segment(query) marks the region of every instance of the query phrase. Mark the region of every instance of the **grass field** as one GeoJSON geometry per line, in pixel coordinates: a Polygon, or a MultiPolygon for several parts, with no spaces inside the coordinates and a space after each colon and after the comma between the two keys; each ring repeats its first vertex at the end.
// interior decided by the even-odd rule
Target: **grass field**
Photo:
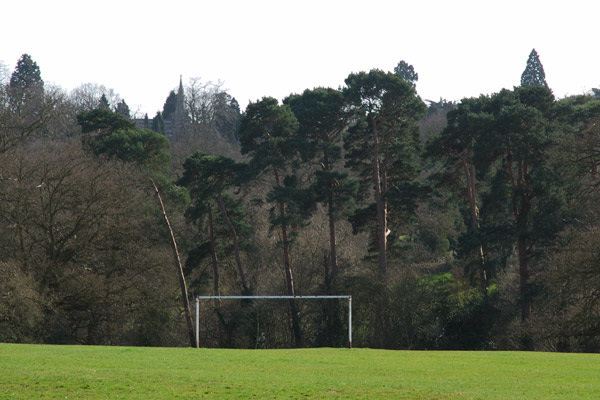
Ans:
{"type": "Polygon", "coordinates": [[[202,398],[267,399],[377,399],[600,399],[600,355],[508,352],[439,352],[391,351],[363,349],[239,350],[160,348],[58,346],[0,344],[0,398],[33,399],[198,399],[202,398]]]}

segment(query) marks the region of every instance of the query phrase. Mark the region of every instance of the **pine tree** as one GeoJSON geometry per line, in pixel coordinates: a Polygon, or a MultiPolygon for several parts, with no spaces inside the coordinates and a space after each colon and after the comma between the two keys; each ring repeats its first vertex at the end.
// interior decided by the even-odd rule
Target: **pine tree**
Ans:
{"type": "Polygon", "coordinates": [[[548,88],[545,78],[545,74],[543,66],[535,49],[532,49],[528,59],[526,67],[521,77],[521,86],[543,86],[548,88]]]}
{"type": "Polygon", "coordinates": [[[312,188],[316,196],[316,200],[325,206],[328,215],[330,234],[330,249],[325,269],[326,273],[325,278],[326,289],[329,290],[338,273],[336,234],[336,223],[348,209],[353,206],[358,188],[358,181],[339,169],[338,164],[342,157],[342,136],[345,131],[352,114],[348,112],[342,92],[338,90],[327,88],[317,88],[312,90],[305,90],[302,95],[292,95],[284,100],[284,104],[288,104],[298,119],[299,125],[298,135],[303,139],[295,142],[299,145],[299,150],[305,157],[317,162],[322,167],[314,172],[314,180],[312,188]]]}
{"type": "MultiPolygon", "coordinates": [[[[291,170],[291,164],[297,153],[297,148],[294,143],[297,139],[298,122],[290,107],[286,105],[280,106],[276,98],[266,97],[261,100],[248,105],[240,125],[239,134],[242,154],[248,154],[250,167],[259,173],[266,174],[272,174],[272,189],[269,193],[267,200],[276,205],[270,221],[272,228],[280,228],[281,247],[283,251],[287,290],[287,295],[296,296],[291,259],[290,248],[293,231],[293,227],[298,225],[302,217],[302,211],[308,208],[298,204],[310,194],[298,187],[296,176],[285,175],[291,170]]],[[[298,307],[294,299],[289,300],[293,332],[296,346],[302,347],[302,335],[300,327],[300,319],[298,307]]]]}
{"type": "Polygon", "coordinates": [[[368,214],[375,217],[377,227],[374,235],[378,256],[378,277],[381,284],[386,283],[388,266],[387,255],[387,237],[390,233],[388,226],[390,219],[387,208],[393,204],[399,208],[392,215],[400,216],[412,212],[407,210],[414,208],[417,190],[415,178],[418,174],[417,156],[420,139],[417,122],[425,113],[426,107],[411,84],[398,75],[375,69],[369,72],[351,73],[345,81],[346,85],[343,92],[349,107],[356,112],[357,125],[350,127],[349,134],[345,136],[346,165],[357,172],[366,188],[370,187],[374,188],[373,203],[355,212],[355,221],[368,214]]]}

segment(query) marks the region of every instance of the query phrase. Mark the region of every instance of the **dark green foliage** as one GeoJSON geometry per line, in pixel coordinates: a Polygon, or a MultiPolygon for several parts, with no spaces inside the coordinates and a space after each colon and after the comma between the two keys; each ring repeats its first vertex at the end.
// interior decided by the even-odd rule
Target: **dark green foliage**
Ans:
{"type": "Polygon", "coordinates": [[[113,112],[106,108],[99,107],[90,111],[85,111],[77,115],[77,120],[82,129],[82,133],[89,133],[103,135],[109,135],[120,129],[131,129],[135,128],[135,123],[132,121],[125,118],[121,115],[113,112]]]}
{"type": "MultiPolygon", "coordinates": [[[[296,141],[303,146],[299,150],[304,159],[317,164],[311,189],[314,194],[314,200],[320,203],[326,208],[330,226],[330,252],[329,256],[331,276],[326,278],[328,282],[337,274],[336,221],[351,210],[355,204],[355,199],[358,189],[358,181],[341,169],[342,149],[342,135],[346,130],[352,115],[347,109],[345,100],[341,91],[328,88],[317,88],[313,90],[306,90],[300,95],[292,95],[285,99],[283,103],[289,105],[297,118],[299,123],[298,134],[302,140],[296,141]]],[[[308,200],[305,205],[309,210],[314,207],[308,200]]]]}
{"type": "Polygon", "coordinates": [[[10,87],[14,89],[20,89],[22,90],[36,88],[43,89],[43,81],[41,77],[40,69],[36,62],[32,60],[31,56],[27,54],[23,54],[18,61],[15,69],[10,78],[10,87]]]}
{"type": "Polygon", "coordinates": [[[386,237],[392,230],[398,236],[407,216],[411,215],[421,190],[420,186],[415,180],[419,172],[420,137],[417,122],[425,113],[426,106],[416,94],[414,86],[397,75],[374,69],[367,73],[350,74],[345,81],[344,95],[349,105],[355,112],[357,122],[349,131],[344,139],[346,152],[346,166],[352,169],[361,178],[362,192],[367,196],[372,189],[376,206],[377,228],[373,235],[377,240],[379,270],[382,280],[387,270],[386,237]]]}
{"type": "Polygon", "coordinates": [[[238,140],[237,134],[238,132],[241,116],[239,105],[235,98],[232,98],[227,92],[218,92],[216,95],[216,101],[214,113],[214,124],[216,129],[220,134],[222,136],[234,142],[238,140]]]}
{"type": "Polygon", "coordinates": [[[241,202],[227,193],[231,188],[246,183],[249,177],[247,165],[238,163],[231,159],[221,156],[213,156],[200,152],[196,152],[185,161],[183,175],[178,182],[189,190],[192,201],[186,213],[189,219],[198,224],[201,229],[200,236],[205,239],[194,251],[194,265],[204,258],[211,256],[213,263],[214,290],[219,291],[219,260],[228,258],[233,253],[237,265],[239,277],[243,293],[249,293],[250,289],[245,270],[241,258],[240,250],[248,250],[252,247],[248,240],[253,230],[245,221],[245,212],[241,202]]]}
{"type": "Polygon", "coordinates": [[[282,168],[286,166],[297,151],[293,143],[298,140],[295,134],[298,128],[298,122],[288,105],[279,106],[277,99],[266,97],[255,103],[249,103],[239,129],[241,153],[251,155],[250,166],[261,172],[268,167],[282,168]]]}
{"type": "Polygon", "coordinates": [[[388,188],[400,182],[414,178],[418,168],[415,163],[420,149],[417,121],[425,113],[425,105],[415,93],[414,88],[392,74],[373,69],[368,73],[351,74],[346,80],[347,88],[344,92],[347,99],[361,117],[345,138],[345,142],[347,165],[363,177],[367,178],[372,170],[372,159],[374,139],[373,129],[378,129],[379,156],[386,172],[388,188]]]}
{"type": "MultiPolygon", "coordinates": [[[[493,252],[506,258],[514,245],[517,249],[520,283],[521,318],[525,321],[530,318],[532,301],[535,291],[530,281],[531,267],[542,249],[553,243],[558,233],[568,221],[565,207],[568,200],[567,193],[561,189],[566,185],[563,174],[553,163],[549,152],[556,145],[558,134],[549,118],[553,102],[552,93],[545,86],[524,86],[511,91],[505,90],[491,97],[490,110],[494,117],[492,135],[485,140],[479,140],[475,150],[481,177],[488,173],[491,177],[490,192],[484,199],[481,216],[482,231],[487,234],[485,246],[498,249],[493,252]]],[[[533,347],[528,338],[526,348],[533,347]]]]}
{"type": "Polygon", "coordinates": [[[394,73],[401,77],[401,78],[410,83],[415,87],[418,80],[418,73],[416,73],[413,66],[407,63],[403,60],[401,60],[394,69],[394,73]]]}
{"type": "Polygon", "coordinates": [[[315,206],[314,193],[310,188],[303,188],[299,187],[298,178],[294,175],[284,177],[283,185],[274,187],[267,195],[267,201],[275,203],[285,204],[287,213],[283,216],[275,212],[271,213],[270,223],[275,227],[284,226],[296,228],[306,224],[313,211],[315,206]]]}
{"type": "Polygon", "coordinates": [[[528,58],[526,67],[524,71],[521,76],[521,86],[542,86],[547,88],[548,86],[545,79],[545,74],[543,66],[535,49],[532,50],[528,58]]]}
{"type": "Polygon", "coordinates": [[[170,146],[167,138],[149,129],[139,129],[119,129],[110,135],[103,137],[99,137],[93,142],[92,147],[93,151],[97,154],[105,154],[110,157],[114,157],[127,162],[131,162],[139,165],[143,165],[149,168],[158,170],[163,169],[168,165],[170,159],[169,155],[166,151],[170,146]]]}
{"type": "Polygon", "coordinates": [[[170,119],[173,114],[175,113],[177,100],[177,95],[175,91],[171,91],[166,99],[163,107],[162,116],[164,120],[166,120],[170,119]]]}
{"type": "Polygon", "coordinates": [[[197,151],[184,162],[184,171],[183,176],[179,179],[178,184],[185,186],[190,190],[191,195],[201,201],[208,199],[218,193],[245,182],[249,179],[247,165],[242,163],[237,163],[232,159],[222,156],[214,156],[197,151]]]}
{"type": "Polygon", "coordinates": [[[99,100],[97,107],[97,108],[106,110],[110,110],[110,104],[105,94],[103,93],[99,100]]]}
{"type": "Polygon", "coordinates": [[[91,135],[83,140],[91,151],[97,155],[103,154],[128,162],[143,166],[153,171],[162,171],[169,165],[170,156],[167,152],[170,145],[165,136],[151,130],[137,128],[134,122],[118,113],[99,107],[94,110],[80,113],[77,118],[83,132],[91,135]]]}

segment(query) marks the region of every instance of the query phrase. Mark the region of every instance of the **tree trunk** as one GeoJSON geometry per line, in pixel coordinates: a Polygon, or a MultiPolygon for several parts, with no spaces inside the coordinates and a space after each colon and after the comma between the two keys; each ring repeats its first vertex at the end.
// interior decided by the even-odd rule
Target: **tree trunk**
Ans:
{"type": "Polygon", "coordinates": [[[529,276],[527,254],[527,248],[526,235],[523,233],[519,233],[518,238],[519,266],[520,289],[521,303],[521,318],[523,322],[529,320],[531,312],[531,302],[529,290],[529,276]]]}
{"type": "MultiPolygon", "coordinates": [[[[335,215],[334,213],[335,209],[333,197],[333,187],[329,187],[328,198],[327,204],[328,210],[330,248],[329,257],[329,271],[326,271],[326,285],[328,292],[330,287],[330,286],[336,278],[338,273],[337,252],[337,248],[335,226],[335,215]]],[[[325,148],[323,153],[324,159],[324,165],[323,169],[330,172],[331,168],[329,160],[329,155],[327,149],[325,148]]]]}
{"type": "Polygon", "coordinates": [[[387,260],[386,247],[387,225],[387,215],[386,205],[384,199],[383,184],[381,174],[381,163],[379,155],[379,146],[376,120],[373,117],[372,122],[372,129],[374,144],[373,167],[373,182],[375,190],[375,195],[377,222],[377,233],[376,237],[377,241],[378,257],[378,276],[380,284],[385,284],[387,275],[387,260]]]}
{"type": "MultiPolygon", "coordinates": [[[[213,296],[219,296],[219,269],[218,260],[216,252],[215,238],[214,233],[214,225],[213,218],[212,209],[210,205],[208,205],[209,234],[209,238],[211,258],[212,263],[213,275],[213,296]]],[[[217,298],[214,305],[218,306],[220,304],[217,298]]]]}
{"type": "Polygon", "coordinates": [[[242,284],[243,294],[248,293],[248,286],[241,259],[240,253],[239,240],[237,232],[228,215],[224,202],[221,191],[218,191],[218,202],[220,211],[229,229],[232,236],[234,247],[234,254],[239,276],[242,284]]]}
{"type": "MultiPolygon", "coordinates": [[[[471,226],[474,232],[479,230],[479,213],[476,201],[475,188],[475,178],[474,167],[472,163],[470,165],[467,161],[467,156],[462,155],[461,159],[466,178],[468,199],[470,206],[472,219],[471,226]]],[[[477,250],[477,254],[479,263],[479,273],[480,289],[485,297],[487,295],[487,280],[485,268],[485,259],[482,245],[480,243],[477,250]]],[[[468,158],[471,159],[471,155],[469,154],[468,158]]]]}
{"type": "Polygon", "coordinates": [[[507,164],[512,193],[511,194],[513,215],[515,220],[517,238],[519,266],[521,313],[521,319],[523,323],[529,320],[531,312],[531,300],[529,290],[529,276],[527,254],[527,222],[530,209],[530,199],[528,195],[528,188],[525,178],[527,174],[527,165],[523,160],[519,160],[516,164],[517,168],[517,174],[516,181],[513,174],[512,161],[512,153],[509,149],[509,156],[507,164]]]}
{"type": "Polygon", "coordinates": [[[151,180],[153,186],[157,197],[159,201],[164,220],[170,234],[171,246],[173,253],[175,265],[179,280],[187,327],[191,347],[196,347],[196,343],[190,306],[188,296],[186,283],[180,256],[173,230],[170,223],[163,201],[158,188],[155,183],[151,180]]]}
{"type": "Polygon", "coordinates": [[[330,248],[329,262],[330,268],[329,267],[328,288],[334,282],[338,274],[337,254],[337,250],[335,226],[335,220],[333,200],[333,196],[330,192],[328,202],[328,212],[329,226],[330,248]]]}
{"type": "MultiPolygon", "coordinates": [[[[283,223],[281,227],[282,240],[287,290],[289,296],[295,296],[295,292],[292,268],[289,247],[290,247],[286,225],[283,223]]],[[[289,303],[292,320],[292,325],[295,343],[296,347],[302,347],[302,336],[300,326],[300,318],[298,309],[296,304],[295,299],[289,299],[289,303]]],[[[285,219],[285,206],[282,202],[278,202],[279,213],[282,221],[285,219]]],[[[276,185],[280,187],[280,179],[279,172],[276,167],[273,167],[275,177],[276,185]]]]}

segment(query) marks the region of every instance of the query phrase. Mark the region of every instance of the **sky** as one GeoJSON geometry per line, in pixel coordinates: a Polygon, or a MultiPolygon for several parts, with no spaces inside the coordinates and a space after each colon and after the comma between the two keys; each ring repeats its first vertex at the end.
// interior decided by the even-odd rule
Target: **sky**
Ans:
{"type": "Polygon", "coordinates": [[[336,88],[342,86],[348,74],[377,68],[391,72],[401,59],[414,66],[419,76],[417,92],[425,100],[452,100],[492,93],[518,85],[530,51],[535,48],[544,67],[547,82],[557,97],[580,94],[600,85],[600,54],[595,45],[598,35],[597,19],[600,9],[600,2],[593,0],[548,1],[526,0],[422,0],[344,0],[219,0],[169,1],[107,0],[101,1],[29,0],[0,2],[0,61],[11,72],[22,53],[30,54],[40,68],[43,80],[69,91],[84,83],[98,83],[115,90],[136,113],[152,116],[161,109],[170,90],[177,89],[181,75],[185,84],[190,78],[223,83],[222,87],[238,100],[242,109],[250,102],[268,95],[282,100],[287,95],[320,86],[336,88]]]}

